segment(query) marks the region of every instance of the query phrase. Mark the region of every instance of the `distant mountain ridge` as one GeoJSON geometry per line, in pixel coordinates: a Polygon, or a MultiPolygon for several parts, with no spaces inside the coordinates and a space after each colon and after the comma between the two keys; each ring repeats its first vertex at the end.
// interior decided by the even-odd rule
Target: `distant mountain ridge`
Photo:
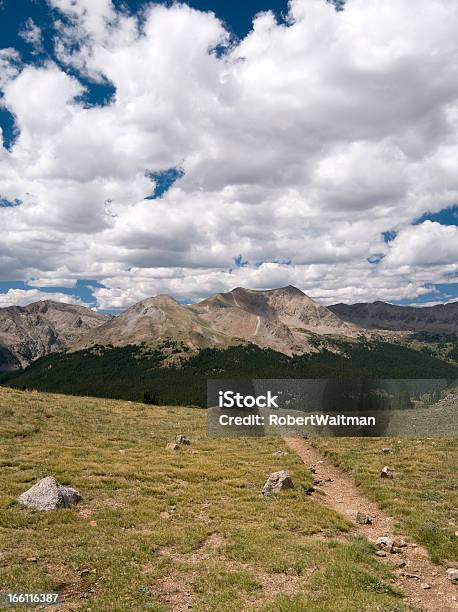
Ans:
{"type": "Polygon", "coordinates": [[[377,301],[373,303],[357,303],[350,305],[340,303],[328,307],[332,312],[343,320],[363,328],[398,331],[424,332],[441,333],[439,332],[458,333],[458,302],[423,307],[403,306],[377,301]]]}
{"type": "Polygon", "coordinates": [[[399,306],[383,303],[323,306],[319,304],[296,287],[289,286],[263,291],[238,287],[229,292],[216,294],[196,304],[183,305],[165,294],[143,300],[128,308],[117,317],[97,313],[85,307],[49,301],[42,301],[23,307],[14,306],[0,309],[0,371],[9,371],[25,367],[38,358],[59,351],[77,351],[97,346],[123,347],[130,345],[144,345],[159,348],[171,343],[182,348],[183,353],[192,354],[207,348],[222,348],[249,343],[264,348],[269,348],[289,356],[316,352],[321,342],[332,346],[333,341],[341,338],[354,339],[361,335],[372,336],[375,330],[450,332],[458,332],[458,302],[448,305],[418,308],[399,306]]]}
{"type": "Polygon", "coordinates": [[[239,287],[227,293],[220,293],[190,307],[196,313],[213,328],[227,335],[235,336],[264,348],[268,347],[288,355],[310,352],[315,350],[311,341],[314,335],[355,337],[358,332],[356,327],[343,321],[325,307],[314,302],[311,298],[295,287],[287,287],[262,291],[251,290],[239,287]]]}
{"type": "Polygon", "coordinates": [[[226,293],[219,293],[194,305],[181,305],[169,296],[162,295],[144,300],[129,308],[116,318],[105,323],[79,339],[69,350],[75,351],[88,348],[98,344],[119,347],[143,342],[149,345],[160,344],[170,340],[183,345],[187,350],[196,351],[212,347],[222,348],[248,342],[263,348],[270,348],[288,355],[308,353],[316,350],[309,340],[315,335],[346,336],[356,336],[359,330],[354,326],[342,321],[325,307],[317,304],[296,287],[290,287],[261,291],[238,288],[226,293]]]}
{"type": "Polygon", "coordinates": [[[0,309],[0,371],[8,371],[27,366],[36,359],[50,353],[65,350],[91,329],[100,325],[111,318],[111,316],[98,313],[86,307],[45,300],[33,303],[23,307],[19,306],[12,306],[0,309]]]}

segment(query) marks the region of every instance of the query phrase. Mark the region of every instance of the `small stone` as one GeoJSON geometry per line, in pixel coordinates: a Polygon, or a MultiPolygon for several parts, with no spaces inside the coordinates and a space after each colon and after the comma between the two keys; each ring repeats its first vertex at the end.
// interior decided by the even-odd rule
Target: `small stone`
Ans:
{"type": "Polygon", "coordinates": [[[304,486],[303,488],[306,495],[311,495],[316,491],[315,487],[311,486],[304,486]]]}
{"type": "Polygon", "coordinates": [[[83,577],[89,574],[90,574],[90,570],[88,569],[84,569],[79,573],[80,577],[83,577]]]}
{"type": "Polygon", "coordinates": [[[50,476],[40,480],[28,490],[23,493],[17,498],[17,502],[22,506],[34,509],[40,511],[48,511],[60,508],[70,507],[83,499],[78,491],[70,487],[61,486],[54,477],[50,476]]]}
{"type": "Polygon", "coordinates": [[[188,437],[184,436],[186,435],[177,435],[176,439],[176,443],[180,445],[190,445],[191,443],[188,437]]]}
{"type": "Polygon", "coordinates": [[[368,516],[363,513],[358,511],[356,515],[356,523],[364,525],[368,525],[372,524],[372,521],[369,516],[368,516]]]}
{"type": "Polygon", "coordinates": [[[395,476],[395,471],[391,468],[387,466],[386,466],[381,470],[380,475],[381,478],[386,478],[393,479],[395,476]]]}
{"type": "Polygon", "coordinates": [[[376,544],[379,548],[384,548],[391,549],[391,548],[393,544],[393,540],[387,536],[383,536],[378,538],[377,537],[376,544]]]}
{"type": "Polygon", "coordinates": [[[377,550],[375,553],[376,556],[381,557],[386,557],[387,555],[387,553],[383,550],[377,550]]]}
{"type": "Polygon", "coordinates": [[[447,573],[447,577],[450,581],[457,582],[458,582],[458,569],[454,568],[448,568],[446,572],[447,573]]]}
{"type": "Polygon", "coordinates": [[[31,562],[36,563],[38,561],[37,557],[33,556],[34,557],[30,557],[26,559],[27,562],[31,562]]]}
{"type": "Polygon", "coordinates": [[[393,541],[393,546],[400,548],[407,547],[407,543],[404,539],[396,537],[393,541]]]}
{"type": "Polygon", "coordinates": [[[384,447],[383,449],[382,447],[382,452],[386,454],[394,452],[392,451],[394,450],[390,447],[384,447]]]}
{"type": "Polygon", "coordinates": [[[423,583],[420,585],[422,589],[426,590],[431,589],[431,585],[427,583],[423,583]]]}
{"type": "Polygon", "coordinates": [[[272,453],[272,456],[277,457],[283,457],[288,455],[288,452],[283,450],[279,450],[272,453]]]}
{"type": "Polygon", "coordinates": [[[93,526],[97,526],[97,521],[95,520],[91,520],[90,522],[89,520],[89,525],[95,527],[93,526]]]}
{"type": "Polygon", "coordinates": [[[169,450],[175,451],[180,449],[180,445],[174,442],[170,442],[166,445],[166,449],[169,450]]]}
{"type": "Polygon", "coordinates": [[[277,493],[283,490],[295,488],[290,475],[286,470],[282,470],[277,472],[272,473],[268,478],[262,490],[262,495],[268,495],[272,493],[277,493]]]}
{"type": "Polygon", "coordinates": [[[402,548],[394,546],[391,546],[390,551],[390,553],[395,554],[399,554],[403,552],[402,548]]]}
{"type": "Polygon", "coordinates": [[[402,568],[406,566],[406,561],[402,559],[397,559],[392,562],[399,568],[402,568]]]}
{"type": "Polygon", "coordinates": [[[402,575],[407,578],[412,579],[418,579],[418,581],[421,577],[419,575],[408,572],[402,572],[402,575]]]}

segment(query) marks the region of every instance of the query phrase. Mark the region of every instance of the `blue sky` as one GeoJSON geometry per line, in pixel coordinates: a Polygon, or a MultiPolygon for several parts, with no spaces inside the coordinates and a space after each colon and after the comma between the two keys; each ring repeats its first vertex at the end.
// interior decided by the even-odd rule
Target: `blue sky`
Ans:
{"type": "Polygon", "coordinates": [[[458,11],[436,0],[419,0],[413,16],[405,2],[387,0],[383,8],[374,0],[295,0],[290,7],[286,1],[250,0],[240,3],[217,0],[194,0],[186,3],[198,12],[164,2],[162,11],[146,0],[4,0],[0,4],[0,123],[3,147],[0,151],[0,221],[5,228],[0,253],[0,306],[46,298],[78,301],[113,313],[140,299],[164,291],[185,302],[240,285],[258,288],[295,284],[322,303],[384,300],[402,304],[448,301],[458,298],[457,272],[458,193],[455,180],[457,91],[453,51],[458,11]],[[408,20],[411,26],[404,32],[398,25],[408,20]]]}
{"type": "MultiPolygon", "coordinates": [[[[1,47],[11,47],[19,51],[24,61],[35,64],[51,59],[60,63],[54,52],[54,42],[55,30],[52,26],[52,17],[62,19],[62,14],[50,7],[46,0],[5,0],[0,10],[0,41],[1,47]],[[39,26],[42,32],[43,47],[38,52],[18,34],[24,30],[28,19],[33,19],[34,23],[39,26]]],[[[280,20],[287,12],[287,0],[276,1],[262,0],[246,0],[242,3],[232,2],[225,0],[196,0],[187,2],[190,6],[203,11],[212,11],[225,22],[235,37],[244,37],[252,26],[252,21],[255,14],[261,11],[273,10],[280,20]]],[[[88,90],[84,97],[85,102],[90,105],[103,105],[108,102],[114,91],[113,87],[108,84],[95,83],[81,74],[72,70],[84,84],[88,90]]],[[[14,116],[6,109],[0,109],[0,125],[3,129],[4,144],[9,147],[14,141],[14,116]]],[[[147,4],[148,0],[116,0],[113,5],[136,14],[147,4]]],[[[157,4],[170,4],[170,2],[163,2],[156,0],[157,4]]]]}

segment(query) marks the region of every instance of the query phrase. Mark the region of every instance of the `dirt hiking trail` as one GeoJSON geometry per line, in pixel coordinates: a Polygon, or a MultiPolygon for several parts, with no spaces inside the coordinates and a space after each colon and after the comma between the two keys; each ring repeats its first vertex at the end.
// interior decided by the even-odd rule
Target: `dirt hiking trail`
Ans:
{"type": "Polygon", "coordinates": [[[405,595],[406,601],[416,609],[431,612],[456,612],[458,608],[458,589],[447,577],[444,567],[432,564],[426,550],[411,539],[395,533],[394,526],[394,519],[380,509],[377,504],[371,501],[357,488],[350,475],[333,465],[331,461],[317,450],[309,440],[301,438],[285,438],[286,443],[302,460],[307,467],[313,471],[315,480],[320,482],[318,486],[324,495],[314,494],[315,500],[343,515],[354,524],[353,532],[366,538],[374,545],[379,537],[386,537],[394,541],[396,553],[392,553],[385,547],[386,556],[381,556],[380,560],[391,565],[398,565],[394,571],[397,577],[395,583],[405,595]],[[369,517],[373,524],[359,524],[355,522],[358,511],[369,517]]]}

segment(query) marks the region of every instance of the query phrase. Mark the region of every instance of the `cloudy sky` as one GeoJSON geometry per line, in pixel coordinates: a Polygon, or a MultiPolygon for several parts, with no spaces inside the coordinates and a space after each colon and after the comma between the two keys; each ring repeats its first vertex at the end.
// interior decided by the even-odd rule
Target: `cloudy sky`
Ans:
{"type": "Polygon", "coordinates": [[[199,0],[178,4],[132,0],[0,0],[0,305],[23,304],[45,297],[115,310],[161,292],[189,302],[239,285],[258,289],[294,284],[322,303],[386,300],[396,303],[448,302],[458,297],[458,3],[454,0],[334,0],[249,1],[199,0]]]}

